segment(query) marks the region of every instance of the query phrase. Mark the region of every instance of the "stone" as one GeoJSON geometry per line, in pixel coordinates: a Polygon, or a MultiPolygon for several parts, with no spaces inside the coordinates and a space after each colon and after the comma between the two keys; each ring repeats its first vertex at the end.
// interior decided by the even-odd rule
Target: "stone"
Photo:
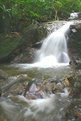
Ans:
{"type": "Polygon", "coordinates": [[[78,31],[76,29],[72,29],[73,34],[74,33],[78,31]]]}
{"type": "MultiPolygon", "coordinates": [[[[21,33],[17,32],[12,32],[8,34],[10,35],[3,35],[1,39],[2,41],[2,39],[9,42],[9,39],[11,43],[12,42],[11,40],[15,41],[16,40],[15,44],[14,42],[13,45],[13,49],[9,47],[10,48],[7,47],[8,48],[6,52],[6,49],[5,47],[5,51],[4,49],[5,53],[4,55],[1,51],[0,56],[0,63],[8,63],[13,62],[11,63],[18,62],[22,63],[27,62],[31,62],[33,60],[34,56],[35,49],[37,49],[39,45],[37,44],[38,45],[37,47],[35,43],[37,43],[44,39],[47,35],[47,29],[45,28],[40,24],[30,24],[30,25],[23,27],[23,29],[21,33]],[[8,51],[8,54],[7,52],[8,51]]],[[[4,46],[1,46],[1,48],[4,48],[4,46]]],[[[3,45],[5,45],[4,42],[3,45]]]]}
{"type": "Polygon", "coordinates": [[[70,37],[68,42],[69,54],[73,61],[74,60],[75,60],[81,57],[81,21],[75,21],[75,24],[70,26],[70,36],[68,37],[70,37]]]}
{"type": "Polygon", "coordinates": [[[8,74],[4,71],[0,69],[0,79],[7,79],[8,78],[8,74]]]}
{"type": "Polygon", "coordinates": [[[27,74],[19,74],[21,75],[17,75],[16,77],[11,77],[8,79],[12,80],[7,84],[6,85],[1,87],[3,93],[7,91],[13,86],[21,81],[24,81],[22,80],[27,79],[28,75],[27,77],[27,74]]]}

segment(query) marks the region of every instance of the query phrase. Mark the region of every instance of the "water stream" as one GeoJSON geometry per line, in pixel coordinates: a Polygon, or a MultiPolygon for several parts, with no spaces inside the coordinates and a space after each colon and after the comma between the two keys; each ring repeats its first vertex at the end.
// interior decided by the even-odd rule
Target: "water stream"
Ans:
{"type": "MultiPolygon", "coordinates": [[[[3,69],[11,76],[15,76],[19,74],[28,74],[28,76],[32,77],[32,81],[33,79],[35,83],[41,82],[42,80],[46,80],[50,78],[54,80],[58,80],[57,84],[59,84],[59,79],[61,81],[62,81],[62,78],[64,78],[71,72],[71,68],[69,67],[69,63],[70,59],[68,54],[67,43],[69,31],[69,27],[73,23],[69,22],[62,27],[50,34],[44,41],[41,48],[37,51],[36,56],[36,62],[32,64],[13,64],[9,66],[5,65],[6,66],[0,66],[3,69]]],[[[21,95],[14,96],[9,94],[8,96],[4,97],[4,96],[0,98],[0,117],[1,121],[62,121],[62,117],[65,115],[65,111],[70,102],[69,97],[68,99],[69,93],[67,88],[64,88],[62,91],[56,94],[52,93],[51,92],[49,96],[46,92],[44,92],[44,96],[43,98],[33,99],[28,100],[30,99],[25,98],[23,94],[21,95]]],[[[61,84],[62,82],[60,83],[61,84]]]]}
{"type": "Polygon", "coordinates": [[[69,30],[70,23],[71,24],[73,23],[69,22],[67,23],[62,27],[57,30],[58,31],[55,31],[48,36],[49,37],[45,39],[40,50],[39,50],[37,54],[39,55],[37,55],[38,61],[42,62],[40,61],[42,61],[48,64],[48,63],[52,63],[52,65],[58,65],[62,63],[69,63],[70,60],[68,54],[67,46],[67,42],[69,30]]]}
{"type": "Polygon", "coordinates": [[[69,65],[70,58],[69,57],[68,52],[67,45],[69,30],[70,25],[74,23],[72,22],[67,22],[66,24],[61,27],[57,30],[51,33],[43,42],[42,46],[36,53],[35,63],[31,64],[22,64],[18,65],[18,64],[15,66],[20,66],[24,68],[30,68],[34,67],[41,68],[50,68],[62,66],[66,66],[69,65]]]}

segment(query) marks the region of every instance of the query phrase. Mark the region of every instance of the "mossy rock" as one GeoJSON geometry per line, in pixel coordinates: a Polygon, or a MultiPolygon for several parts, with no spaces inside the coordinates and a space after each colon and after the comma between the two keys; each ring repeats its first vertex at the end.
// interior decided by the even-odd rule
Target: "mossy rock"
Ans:
{"type": "Polygon", "coordinates": [[[18,46],[22,43],[22,36],[20,35],[13,34],[9,33],[11,34],[1,34],[0,37],[0,62],[3,62],[1,63],[6,62],[7,62],[8,58],[8,57],[17,47],[18,46]]]}
{"type": "Polygon", "coordinates": [[[31,49],[32,51],[32,47],[35,48],[37,48],[33,45],[35,45],[35,43],[39,42],[46,37],[47,33],[46,29],[42,26],[38,24],[32,24],[26,27],[22,30],[22,33],[15,32],[7,34],[3,35],[5,34],[0,35],[0,63],[8,63],[13,61],[14,62],[29,62],[29,61],[33,59],[30,57],[34,57],[32,55],[31,49]],[[15,61],[12,60],[16,59],[15,60],[15,61]]]}
{"type": "Polygon", "coordinates": [[[47,30],[42,26],[38,24],[33,24],[29,25],[29,26],[24,28],[23,32],[23,36],[25,40],[25,44],[29,44],[27,45],[31,46],[37,42],[38,42],[45,38],[47,34],[47,30]]]}

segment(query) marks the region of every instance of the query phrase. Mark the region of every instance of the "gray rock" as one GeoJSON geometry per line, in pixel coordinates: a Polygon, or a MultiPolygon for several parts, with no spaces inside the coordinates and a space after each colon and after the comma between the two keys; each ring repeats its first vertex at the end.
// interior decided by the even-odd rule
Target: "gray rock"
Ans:
{"type": "Polygon", "coordinates": [[[75,25],[71,25],[70,28],[71,32],[70,30],[70,37],[68,42],[69,54],[73,61],[74,60],[75,60],[81,57],[81,21],[75,21],[76,24],[75,25]]]}
{"type": "Polygon", "coordinates": [[[0,79],[7,79],[8,78],[8,74],[4,71],[0,69],[0,79]]]}
{"type": "Polygon", "coordinates": [[[10,77],[9,79],[11,82],[2,87],[1,88],[2,92],[4,93],[5,92],[10,88],[17,83],[19,83],[21,80],[26,79],[27,79],[28,75],[26,74],[20,74],[22,75],[18,75],[14,77],[10,77]]]}

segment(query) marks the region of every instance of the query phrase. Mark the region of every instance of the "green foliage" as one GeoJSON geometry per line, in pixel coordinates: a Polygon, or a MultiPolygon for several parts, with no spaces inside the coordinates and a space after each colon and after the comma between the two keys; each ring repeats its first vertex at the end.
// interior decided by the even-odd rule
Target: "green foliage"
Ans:
{"type": "Polygon", "coordinates": [[[81,1],[79,0],[10,0],[4,1],[6,0],[0,0],[0,10],[3,12],[0,12],[0,17],[1,15],[2,19],[7,19],[5,18],[10,17],[11,21],[16,24],[21,21],[31,22],[36,21],[40,22],[50,20],[61,18],[69,16],[70,13],[74,11],[77,12],[81,11],[81,1]]]}
{"type": "Polygon", "coordinates": [[[5,5],[4,4],[0,4],[0,8],[1,12],[0,11],[0,16],[2,16],[2,19],[5,19],[7,15],[8,17],[10,14],[11,9],[6,9],[5,5]]]}

